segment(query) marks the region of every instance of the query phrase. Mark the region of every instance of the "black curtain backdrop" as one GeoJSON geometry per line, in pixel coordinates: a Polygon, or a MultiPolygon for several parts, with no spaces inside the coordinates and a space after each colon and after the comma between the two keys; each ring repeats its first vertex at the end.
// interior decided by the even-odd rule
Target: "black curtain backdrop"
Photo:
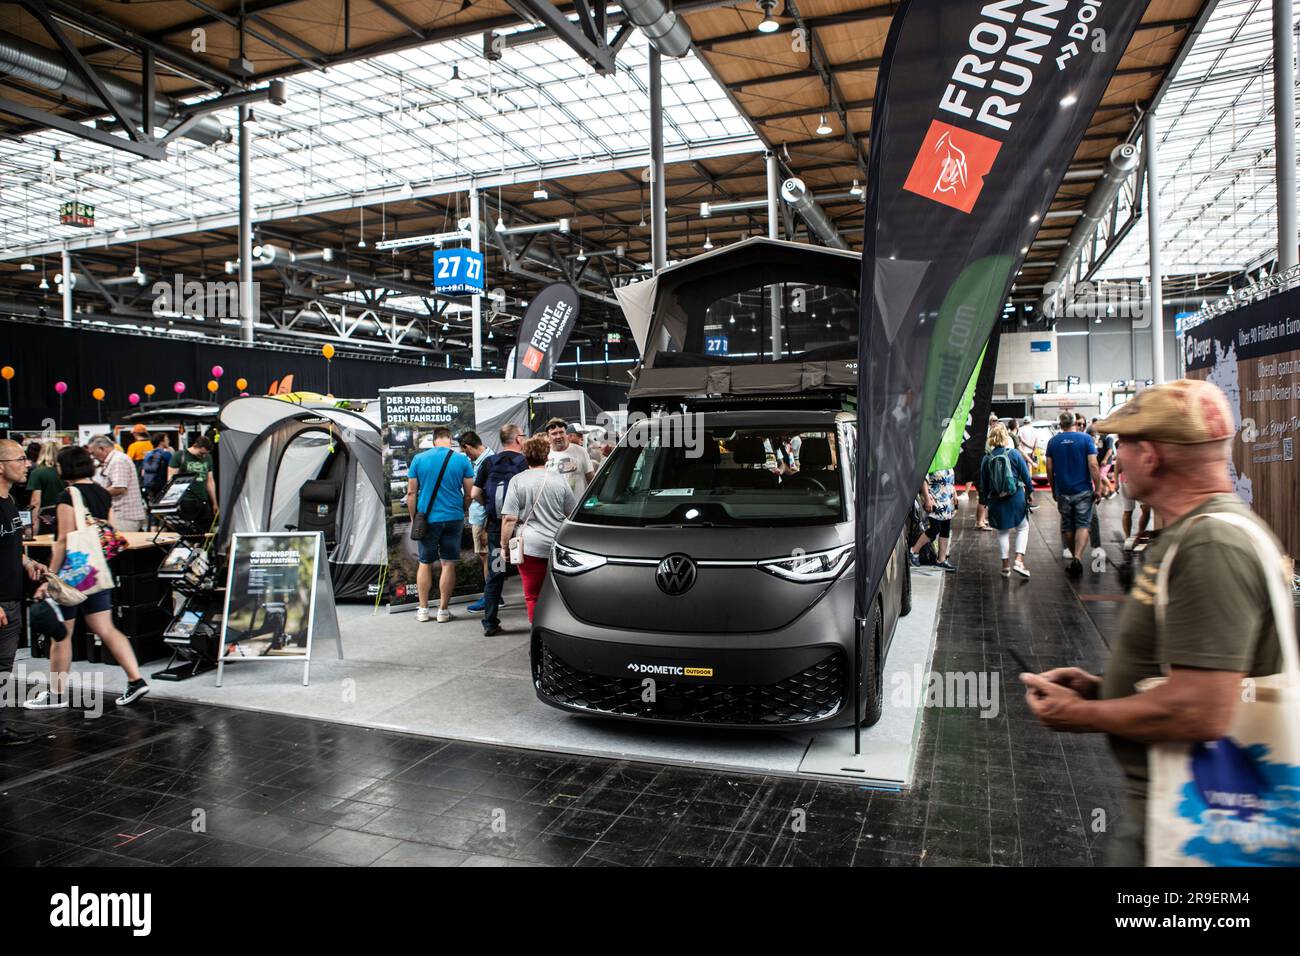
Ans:
{"type": "MultiPolygon", "coordinates": [[[[156,385],[155,401],[174,401],[173,383],[180,381],[187,385],[183,397],[201,402],[211,399],[206,387],[215,364],[225,369],[216,399],[223,402],[237,396],[236,379],[246,378],[250,395],[265,394],[271,383],[292,372],[295,390],[326,392],[326,361],[322,356],[262,350],[255,347],[221,346],[187,341],[0,321],[0,366],[12,366],[16,373],[11,383],[0,382],[0,404],[9,404],[4,385],[12,387],[12,429],[20,431],[38,431],[44,418],[58,418],[58,398],[53,385],[59,380],[67,383],[60,428],[73,429],[79,424],[117,421],[132,409],[126,398],[133,392],[143,396],[145,383],[156,385]],[[106,391],[102,417],[91,394],[96,387],[106,391]]],[[[422,366],[337,358],[331,362],[329,391],[341,398],[376,398],[381,388],[457,378],[496,377],[440,365],[422,366]]]]}

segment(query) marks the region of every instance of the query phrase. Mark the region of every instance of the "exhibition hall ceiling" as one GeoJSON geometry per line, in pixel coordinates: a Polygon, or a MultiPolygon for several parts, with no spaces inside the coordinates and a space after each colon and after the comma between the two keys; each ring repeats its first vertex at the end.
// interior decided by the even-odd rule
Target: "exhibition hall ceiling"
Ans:
{"type": "MultiPolygon", "coordinates": [[[[499,214],[510,226],[570,219],[570,233],[547,236],[532,247],[571,262],[590,249],[608,253],[584,267],[581,283],[593,295],[640,273],[649,257],[647,43],[632,29],[611,74],[599,74],[547,30],[520,17],[523,6],[488,0],[247,0],[244,50],[253,85],[281,76],[289,87],[284,105],[254,104],[253,195],[259,239],[305,250],[330,246],[363,274],[430,276],[429,247],[376,253],[375,241],[447,230],[466,212],[469,177],[485,189],[483,216],[490,228],[499,214]],[[484,58],[484,33],[500,34],[501,60],[484,58]]],[[[684,59],[663,58],[670,260],[767,230],[765,209],[702,218],[699,203],[760,199],[765,193],[763,149],[774,149],[785,174],[804,178],[852,249],[861,246],[863,205],[854,186],[864,184],[873,94],[883,45],[896,4],[843,0],[787,0],[776,5],[776,31],[757,32],[763,15],[756,3],[682,0],[674,6],[690,26],[696,45],[684,59]]],[[[22,257],[55,272],[62,243],[82,248],[82,263],[106,276],[129,273],[137,259],[148,274],[215,272],[236,255],[236,145],[177,139],[164,161],[144,159],[0,115],[0,283],[7,293],[32,294],[37,273],[16,271],[22,257]],[[94,230],[58,225],[58,205],[77,198],[97,207],[94,230]]],[[[83,12],[102,28],[67,31],[91,64],[121,80],[139,82],[140,60],[106,38],[107,24],[147,37],[159,52],[159,91],[186,100],[219,96],[239,54],[238,0],[64,3],[48,0],[51,11],[83,12]]],[[[1154,0],[1126,52],[1060,189],[1029,255],[1024,280],[1045,276],[1114,146],[1132,139],[1142,111],[1192,44],[1212,4],[1206,0],[1154,0]]],[[[1231,21],[1268,22],[1264,0],[1222,0],[1201,35],[1223,47],[1232,35],[1231,21]]],[[[526,264],[531,277],[511,276],[497,249],[489,249],[489,278],[521,302],[559,271],[537,260],[526,264]]],[[[0,76],[0,93],[82,121],[91,117],[83,103],[0,76]]],[[[58,52],[46,31],[21,5],[0,9],[0,32],[58,52]]],[[[1237,54],[1215,61],[1198,53],[1183,66],[1215,81],[1221,71],[1241,69],[1237,54]]],[[[1192,98],[1181,73],[1166,93],[1162,115],[1171,116],[1192,98]]],[[[1254,95],[1254,115],[1238,108],[1240,122],[1258,124],[1267,97],[1254,95]]],[[[1140,246],[1111,259],[1140,274],[1140,246]]],[[[610,322],[614,311],[592,299],[589,318],[610,322]]],[[[1181,118],[1167,128],[1184,143],[1194,137],[1181,118]]],[[[212,114],[226,128],[237,122],[233,108],[212,114]]],[[[1245,175],[1266,194],[1264,170],[1245,175]]],[[[1238,232],[1232,255],[1252,242],[1238,232]]],[[[610,7],[610,34],[622,13],[610,7]]]]}

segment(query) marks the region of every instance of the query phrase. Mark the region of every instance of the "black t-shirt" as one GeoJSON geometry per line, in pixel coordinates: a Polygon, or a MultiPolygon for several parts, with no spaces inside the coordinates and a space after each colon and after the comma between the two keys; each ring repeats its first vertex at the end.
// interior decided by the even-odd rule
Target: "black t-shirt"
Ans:
{"type": "Polygon", "coordinates": [[[11,497],[0,498],[0,602],[22,602],[27,577],[23,567],[23,527],[19,509],[11,497]]]}
{"type": "Polygon", "coordinates": [[[75,487],[80,493],[86,509],[92,517],[104,521],[108,520],[112,504],[112,497],[108,490],[97,484],[91,483],[83,483],[68,486],[57,500],[58,504],[74,507],[70,489],[75,487]]]}

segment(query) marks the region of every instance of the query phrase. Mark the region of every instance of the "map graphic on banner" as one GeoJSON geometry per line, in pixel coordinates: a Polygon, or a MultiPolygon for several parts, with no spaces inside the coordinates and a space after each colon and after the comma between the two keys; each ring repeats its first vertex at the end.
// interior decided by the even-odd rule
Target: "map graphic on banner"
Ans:
{"type": "MultiPolygon", "coordinates": [[[[410,539],[410,520],[405,500],[412,461],[419,453],[433,447],[433,430],[439,427],[450,428],[453,438],[453,451],[460,453],[454,441],[463,431],[475,429],[475,400],[472,392],[393,390],[380,392],[384,475],[388,492],[386,519],[389,553],[386,586],[390,606],[416,605],[416,576],[418,569],[418,544],[410,539]]],[[[457,575],[457,593],[473,593],[482,589],[482,570],[470,540],[465,542],[457,575]]]]}
{"type": "Polygon", "coordinates": [[[894,545],[890,532],[901,527],[914,493],[933,458],[1006,301],[1019,266],[1103,96],[1148,3],[1051,0],[963,3],[946,0],[903,0],[894,16],[881,60],[872,112],[858,345],[860,455],[857,460],[856,617],[864,621],[894,545]]]}

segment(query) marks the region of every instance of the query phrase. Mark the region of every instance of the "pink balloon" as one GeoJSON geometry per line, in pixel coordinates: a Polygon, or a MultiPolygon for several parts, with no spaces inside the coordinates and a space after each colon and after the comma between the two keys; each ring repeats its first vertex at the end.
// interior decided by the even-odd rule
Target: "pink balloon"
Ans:
{"type": "Polygon", "coordinates": [[[249,393],[246,391],[240,393],[241,398],[242,397],[248,397],[249,393]]]}
{"type": "Polygon", "coordinates": [[[221,378],[224,373],[223,367],[219,365],[215,365],[211,371],[212,377],[217,379],[221,378]]]}
{"type": "Polygon", "coordinates": [[[184,393],[186,387],[183,382],[176,382],[173,387],[174,391],[177,395],[184,393]]]}
{"type": "Polygon", "coordinates": [[[128,395],[128,402],[132,405],[139,404],[140,400],[139,394],[134,392],[128,395]]]}
{"type": "Polygon", "coordinates": [[[57,394],[62,395],[66,393],[68,389],[67,383],[62,381],[55,382],[54,388],[57,394]]]}

